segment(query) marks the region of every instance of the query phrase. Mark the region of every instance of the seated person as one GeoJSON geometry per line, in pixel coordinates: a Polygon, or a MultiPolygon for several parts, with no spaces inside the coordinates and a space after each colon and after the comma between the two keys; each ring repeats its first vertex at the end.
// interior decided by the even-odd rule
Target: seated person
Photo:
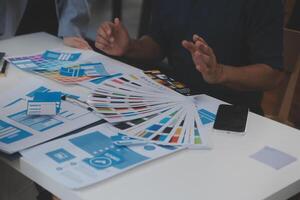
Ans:
{"type": "Polygon", "coordinates": [[[92,49],[88,42],[84,38],[85,33],[84,32],[87,28],[89,24],[90,16],[90,6],[87,0],[66,0],[62,1],[60,0],[56,0],[57,12],[59,21],[58,36],[63,37],[64,43],[69,46],[76,48],[85,49],[92,49]]]}
{"type": "Polygon", "coordinates": [[[5,39],[13,36],[43,31],[63,38],[66,45],[77,48],[86,49],[92,49],[88,43],[84,38],[84,31],[88,26],[90,18],[90,6],[87,0],[47,0],[43,1],[37,0],[14,0],[16,1],[0,0],[0,39],[5,39]]]}
{"type": "Polygon", "coordinates": [[[263,91],[275,87],[280,81],[280,71],[283,61],[282,53],[283,27],[283,8],[281,0],[234,0],[230,1],[222,0],[215,1],[179,0],[168,0],[160,1],[153,1],[152,20],[149,33],[137,40],[130,38],[128,32],[118,18],[112,22],[104,22],[97,31],[96,47],[108,55],[124,57],[142,63],[154,63],[167,57],[172,70],[172,77],[188,85],[194,93],[204,93],[223,100],[233,104],[245,105],[255,112],[262,114],[262,110],[260,106],[263,91]]]}

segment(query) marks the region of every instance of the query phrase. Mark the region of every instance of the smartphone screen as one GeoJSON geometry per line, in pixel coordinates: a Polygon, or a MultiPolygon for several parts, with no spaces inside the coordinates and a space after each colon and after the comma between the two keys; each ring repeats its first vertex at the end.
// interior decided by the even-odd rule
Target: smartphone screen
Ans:
{"type": "Polygon", "coordinates": [[[221,104],[218,109],[215,123],[213,128],[219,130],[229,131],[236,132],[245,132],[248,114],[248,108],[246,107],[235,105],[229,105],[221,104]]]}

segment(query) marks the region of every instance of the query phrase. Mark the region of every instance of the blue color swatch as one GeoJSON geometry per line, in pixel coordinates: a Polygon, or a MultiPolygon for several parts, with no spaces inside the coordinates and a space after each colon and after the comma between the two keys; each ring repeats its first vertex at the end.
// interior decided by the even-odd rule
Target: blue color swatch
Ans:
{"type": "Polygon", "coordinates": [[[204,109],[200,109],[199,111],[198,109],[198,113],[200,117],[202,124],[205,125],[209,124],[215,121],[216,115],[204,109]]]}
{"type": "Polygon", "coordinates": [[[94,79],[89,82],[96,84],[97,85],[98,85],[107,80],[113,78],[123,75],[120,73],[116,73],[118,74],[115,74],[99,78],[94,79]]]}
{"type": "Polygon", "coordinates": [[[45,154],[54,160],[54,161],[58,163],[62,163],[73,159],[74,158],[76,157],[64,149],[62,148],[61,148],[47,153],[45,154]]]}
{"type": "Polygon", "coordinates": [[[144,149],[147,151],[152,151],[156,149],[157,148],[153,145],[148,145],[144,146],[144,149]]]}
{"type": "Polygon", "coordinates": [[[56,52],[47,50],[47,51],[44,52],[42,56],[44,59],[51,60],[68,61],[73,61],[71,62],[78,60],[81,55],[81,53],[70,53],[56,52]]]}
{"type": "Polygon", "coordinates": [[[78,68],[62,67],[61,67],[59,71],[59,74],[63,76],[72,77],[81,77],[85,75],[85,70],[78,67],[78,68]]]}

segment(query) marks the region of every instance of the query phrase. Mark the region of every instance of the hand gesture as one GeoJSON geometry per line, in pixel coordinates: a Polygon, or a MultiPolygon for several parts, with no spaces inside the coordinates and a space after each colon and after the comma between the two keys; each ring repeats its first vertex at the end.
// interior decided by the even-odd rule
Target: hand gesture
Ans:
{"type": "Polygon", "coordinates": [[[91,50],[92,49],[88,43],[87,41],[80,37],[64,37],[63,40],[64,44],[68,46],[76,48],[81,49],[91,50]]]}
{"type": "Polygon", "coordinates": [[[106,53],[110,55],[117,56],[123,56],[127,51],[129,47],[130,39],[128,32],[124,26],[122,24],[118,18],[117,18],[112,22],[106,22],[102,24],[99,28],[97,32],[96,42],[95,46],[99,49],[106,53]]]}
{"type": "Polygon", "coordinates": [[[183,47],[185,47],[191,54],[196,68],[202,75],[204,79],[207,83],[214,84],[221,83],[223,78],[224,73],[223,72],[223,65],[218,64],[216,57],[213,51],[204,40],[204,39],[198,36],[199,35],[194,35],[193,38],[193,42],[188,41],[184,40],[182,43],[183,47]]]}

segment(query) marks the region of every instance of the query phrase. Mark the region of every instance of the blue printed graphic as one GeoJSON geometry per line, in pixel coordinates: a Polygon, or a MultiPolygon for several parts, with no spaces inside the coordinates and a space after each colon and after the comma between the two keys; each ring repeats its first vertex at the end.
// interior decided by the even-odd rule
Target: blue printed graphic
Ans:
{"type": "Polygon", "coordinates": [[[94,162],[90,161],[95,158],[100,157],[100,161],[97,161],[96,164],[98,163],[102,164],[106,166],[105,163],[109,163],[108,160],[112,161],[110,166],[118,169],[123,169],[149,159],[149,158],[139,154],[126,147],[121,147],[114,145],[113,140],[100,132],[96,131],[85,135],[70,139],[70,142],[82,150],[88,153],[94,157],[88,158],[83,160],[84,162],[97,169],[103,169],[103,167],[96,167],[94,162]]]}
{"type": "Polygon", "coordinates": [[[67,67],[61,67],[59,71],[60,75],[69,77],[73,77],[94,76],[101,76],[101,77],[105,76],[109,76],[109,75],[104,66],[102,63],[87,63],[85,64],[81,64],[77,66],[67,67]]]}
{"type": "Polygon", "coordinates": [[[74,158],[76,157],[64,149],[62,148],[61,148],[47,153],[45,154],[48,156],[56,162],[58,163],[62,163],[73,159],[74,158]]]}
{"type": "Polygon", "coordinates": [[[80,64],[80,66],[83,70],[84,69],[86,75],[89,76],[109,76],[109,74],[106,70],[103,64],[101,63],[88,63],[84,64],[80,64]]]}
{"type": "Polygon", "coordinates": [[[22,98],[19,98],[15,100],[4,106],[3,108],[6,108],[14,105],[21,101],[26,100],[22,98]]]}
{"type": "Polygon", "coordinates": [[[78,67],[78,68],[62,67],[59,71],[60,75],[70,77],[81,77],[85,75],[85,70],[78,67]]]}
{"type": "Polygon", "coordinates": [[[7,144],[10,144],[24,139],[28,137],[32,136],[32,134],[28,132],[18,128],[1,120],[0,121],[0,142],[7,144]]]}
{"type": "MultiPolygon", "coordinates": [[[[60,101],[61,96],[65,95],[66,96],[70,97],[71,98],[79,99],[80,97],[75,95],[59,92],[51,92],[51,90],[43,86],[40,87],[34,90],[27,94],[25,95],[28,97],[33,97],[31,98],[37,97],[35,98],[40,98],[39,96],[39,92],[42,95],[46,93],[49,93],[47,94],[51,95],[50,99],[55,99],[55,101],[60,101]]],[[[50,97],[48,97],[46,97],[48,98],[50,97]]]]}
{"type": "MultiPolygon", "coordinates": [[[[36,93],[46,92],[51,91],[47,88],[42,86],[38,88],[37,89],[32,91],[25,95],[28,97],[34,97],[36,93]]],[[[6,108],[14,105],[20,102],[20,101],[27,100],[23,98],[19,98],[15,100],[4,106],[4,108],[6,108]]]]}
{"type": "Polygon", "coordinates": [[[35,93],[43,93],[48,92],[51,90],[43,86],[42,86],[38,88],[37,89],[30,92],[31,93],[26,94],[27,97],[33,97],[37,94],[35,93]]]}
{"type": "Polygon", "coordinates": [[[78,60],[81,55],[81,53],[64,53],[51,51],[47,50],[47,51],[43,53],[42,57],[45,59],[49,60],[53,60],[68,61],[73,61],[71,62],[78,60]]]}
{"type": "Polygon", "coordinates": [[[63,96],[66,96],[73,99],[80,99],[80,96],[72,95],[73,94],[62,93],[63,96]]]}
{"type": "Polygon", "coordinates": [[[132,140],[130,139],[134,140],[136,140],[129,137],[129,136],[119,133],[117,135],[111,136],[111,139],[113,142],[123,140],[132,140]]]}
{"type": "Polygon", "coordinates": [[[34,96],[33,100],[37,102],[60,102],[61,100],[62,93],[60,92],[36,92],[34,95],[34,96]]]}
{"type": "Polygon", "coordinates": [[[62,93],[60,92],[36,92],[32,101],[28,101],[28,103],[36,103],[33,105],[38,105],[39,101],[40,103],[47,102],[54,102],[55,104],[56,114],[60,112],[61,106],[61,101],[62,93]]]}
{"type": "Polygon", "coordinates": [[[27,111],[26,110],[19,112],[9,116],[7,117],[21,124],[31,128],[37,131],[38,131],[42,132],[63,124],[63,122],[56,119],[50,116],[31,116],[27,115],[27,111]]]}
{"type": "Polygon", "coordinates": [[[99,78],[94,79],[90,81],[92,83],[98,85],[105,81],[115,77],[121,76],[123,74],[120,73],[116,73],[118,74],[115,74],[99,78]]]}
{"type": "Polygon", "coordinates": [[[27,104],[27,114],[30,115],[55,115],[59,113],[61,108],[61,99],[62,93],[60,92],[36,92],[34,95],[34,96],[33,100],[29,100],[27,104]],[[44,107],[46,107],[46,110],[43,110],[44,107]]]}
{"type": "Polygon", "coordinates": [[[211,123],[215,121],[216,115],[204,109],[200,109],[199,111],[198,109],[198,113],[200,118],[203,125],[206,125],[211,123]]]}
{"type": "Polygon", "coordinates": [[[173,151],[177,149],[177,147],[176,146],[164,145],[157,145],[167,150],[173,151]]]}
{"type": "Polygon", "coordinates": [[[156,149],[157,148],[153,145],[148,145],[144,146],[144,149],[147,151],[152,151],[156,149]]]}
{"type": "Polygon", "coordinates": [[[108,168],[112,166],[112,160],[106,157],[104,157],[98,156],[100,157],[88,158],[83,160],[84,162],[93,167],[99,170],[108,168]]]}
{"type": "Polygon", "coordinates": [[[92,158],[87,158],[82,161],[86,162],[89,165],[97,169],[102,170],[100,169],[105,169],[112,166],[116,166],[120,165],[120,163],[124,162],[124,159],[122,155],[110,150],[109,150],[104,153],[92,158]]]}

